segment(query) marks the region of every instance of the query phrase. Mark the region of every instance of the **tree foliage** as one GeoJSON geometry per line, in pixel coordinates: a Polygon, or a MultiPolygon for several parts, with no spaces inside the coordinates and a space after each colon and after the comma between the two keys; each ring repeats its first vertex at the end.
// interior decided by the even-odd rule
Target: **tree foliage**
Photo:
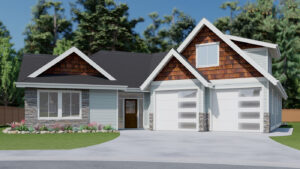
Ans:
{"type": "Polygon", "coordinates": [[[53,50],[53,55],[59,55],[63,53],[67,50],[72,47],[73,43],[71,40],[66,40],[68,39],[64,38],[60,40],[57,40],[56,42],[56,46],[53,50]]]}
{"type": "Polygon", "coordinates": [[[65,18],[63,14],[65,9],[61,7],[63,3],[59,2],[49,1],[43,0],[39,0],[36,6],[33,8],[32,13],[33,17],[31,22],[26,28],[25,33],[24,31],[25,37],[25,45],[24,52],[29,53],[35,53],[52,54],[54,48],[58,39],[65,38],[69,39],[71,35],[72,28],[71,22],[65,18]],[[50,13],[53,12],[53,14],[50,13]]]}
{"type": "Polygon", "coordinates": [[[223,8],[230,7],[231,17],[226,17],[220,18],[214,23],[218,28],[224,32],[239,36],[278,44],[281,52],[281,58],[273,60],[273,73],[275,77],[281,81],[289,97],[284,103],[284,108],[299,108],[300,106],[300,67],[300,58],[299,54],[300,42],[299,38],[300,30],[300,25],[299,18],[300,16],[299,1],[293,0],[282,0],[279,6],[274,4],[274,0],[258,0],[255,2],[246,4],[245,6],[237,8],[238,6],[237,2],[227,2],[221,6],[223,8]]]}
{"type": "Polygon", "coordinates": [[[0,92],[0,104],[5,106],[12,105],[20,105],[22,101],[22,90],[16,88],[15,84],[13,83],[16,81],[18,74],[20,65],[20,61],[17,54],[13,48],[13,46],[10,42],[10,37],[2,37],[4,36],[0,37],[0,92]]]}
{"type": "Polygon", "coordinates": [[[128,6],[122,3],[117,5],[113,0],[77,0],[77,6],[73,5],[72,12],[74,15],[74,19],[78,24],[77,30],[75,32],[74,40],[74,44],[81,50],[89,55],[96,52],[100,50],[113,50],[130,51],[137,43],[136,39],[137,35],[133,30],[138,23],[144,20],[141,18],[129,20],[128,15],[128,6]]]}
{"type": "Polygon", "coordinates": [[[167,51],[172,48],[176,47],[185,39],[195,26],[195,20],[181,11],[177,9],[173,9],[172,14],[170,15],[165,16],[162,18],[160,18],[158,13],[154,12],[149,14],[149,16],[152,21],[152,23],[148,26],[144,32],[145,42],[147,44],[149,52],[154,52],[167,51]]]}

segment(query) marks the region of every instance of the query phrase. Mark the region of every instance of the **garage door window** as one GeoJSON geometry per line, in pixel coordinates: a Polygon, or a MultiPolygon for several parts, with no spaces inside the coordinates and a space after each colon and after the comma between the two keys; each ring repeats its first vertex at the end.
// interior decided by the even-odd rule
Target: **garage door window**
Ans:
{"type": "Polygon", "coordinates": [[[260,114],[261,110],[261,106],[260,99],[261,89],[259,88],[253,88],[249,89],[240,89],[239,92],[239,103],[238,122],[238,126],[239,130],[250,130],[248,131],[255,130],[259,130],[261,126],[260,127],[261,116],[260,114]]]}
{"type": "Polygon", "coordinates": [[[197,124],[196,120],[197,114],[197,90],[183,90],[178,92],[178,125],[179,129],[196,129],[197,124]]]}

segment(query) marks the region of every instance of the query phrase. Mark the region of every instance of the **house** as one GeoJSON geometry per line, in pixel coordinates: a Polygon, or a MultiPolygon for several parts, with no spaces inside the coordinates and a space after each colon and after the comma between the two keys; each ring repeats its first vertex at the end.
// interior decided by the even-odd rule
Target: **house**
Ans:
{"type": "Polygon", "coordinates": [[[272,58],[281,57],[277,44],[273,44],[224,34],[208,21],[203,18],[177,49],[172,49],[166,53],[156,53],[152,54],[110,51],[100,51],[90,56],[86,55],[74,47],[58,56],[38,54],[28,54],[24,56],[18,80],[17,87],[25,88],[25,118],[28,125],[42,124],[51,125],[56,123],[73,125],[77,126],[93,122],[104,125],[111,124],[115,129],[134,128],[140,128],[156,130],[209,131],[223,131],[270,132],[281,125],[282,98],[286,100],[287,96],[280,82],[272,76],[272,58]]]}

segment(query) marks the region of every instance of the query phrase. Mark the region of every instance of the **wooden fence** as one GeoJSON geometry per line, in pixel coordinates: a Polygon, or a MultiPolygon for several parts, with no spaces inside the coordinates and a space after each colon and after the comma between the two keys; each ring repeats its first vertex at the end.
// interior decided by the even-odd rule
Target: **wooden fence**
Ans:
{"type": "Polygon", "coordinates": [[[300,109],[282,109],[282,121],[285,122],[300,122],[300,109]]]}
{"type": "Polygon", "coordinates": [[[0,126],[4,125],[8,125],[6,124],[16,121],[14,122],[19,122],[24,119],[24,117],[25,113],[24,108],[14,107],[10,107],[0,106],[0,126]]]}

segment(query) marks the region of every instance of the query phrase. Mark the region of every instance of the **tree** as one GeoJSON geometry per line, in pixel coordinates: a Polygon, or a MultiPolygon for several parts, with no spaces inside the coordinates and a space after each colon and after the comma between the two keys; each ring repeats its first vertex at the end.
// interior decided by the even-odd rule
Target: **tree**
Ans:
{"type": "Polygon", "coordinates": [[[71,40],[68,40],[64,38],[60,40],[57,40],[56,42],[56,46],[53,50],[53,55],[59,55],[61,54],[72,47],[73,43],[71,40]]]}
{"type": "Polygon", "coordinates": [[[13,83],[16,81],[19,70],[20,64],[19,58],[17,57],[16,53],[12,47],[14,46],[9,42],[11,38],[7,37],[0,37],[0,92],[1,90],[0,97],[0,104],[4,105],[5,106],[11,105],[20,104],[22,97],[22,91],[16,88],[15,84],[13,83]]]}
{"type": "Polygon", "coordinates": [[[0,37],[9,37],[10,36],[8,31],[1,21],[0,22],[0,37]]]}
{"type": "Polygon", "coordinates": [[[274,60],[273,68],[274,74],[281,82],[286,90],[289,97],[289,99],[284,103],[284,107],[293,108],[300,108],[300,21],[300,16],[299,3],[293,0],[282,1],[281,14],[282,14],[279,19],[279,24],[277,24],[279,30],[277,34],[277,42],[280,48],[281,54],[281,58],[274,60]]]}
{"type": "Polygon", "coordinates": [[[117,4],[112,0],[77,0],[77,4],[79,7],[73,5],[72,12],[74,16],[73,20],[77,22],[78,24],[77,30],[75,32],[74,42],[75,46],[81,50],[89,55],[96,52],[100,50],[113,50],[130,51],[136,46],[137,40],[137,34],[133,30],[138,23],[144,20],[141,18],[129,20],[128,7],[126,4],[117,4]]]}
{"type": "Polygon", "coordinates": [[[172,14],[170,15],[164,16],[163,19],[160,19],[158,13],[154,12],[149,14],[150,19],[151,18],[152,22],[146,29],[143,34],[144,34],[145,40],[147,45],[150,52],[154,52],[167,51],[171,49],[172,48],[176,48],[188,35],[193,29],[195,26],[195,20],[193,19],[189,16],[182,12],[177,9],[173,9],[172,14]]]}
{"type": "Polygon", "coordinates": [[[26,28],[24,33],[26,37],[25,38],[25,45],[24,52],[29,53],[33,53],[52,54],[54,48],[58,39],[65,38],[69,39],[71,36],[72,26],[70,21],[63,16],[64,10],[61,6],[61,2],[56,2],[43,0],[39,0],[37,4],[32,11],[33,17],[31,22],[26,28]],[[49,14],[52,10],[53,14],[49,14]]]}

